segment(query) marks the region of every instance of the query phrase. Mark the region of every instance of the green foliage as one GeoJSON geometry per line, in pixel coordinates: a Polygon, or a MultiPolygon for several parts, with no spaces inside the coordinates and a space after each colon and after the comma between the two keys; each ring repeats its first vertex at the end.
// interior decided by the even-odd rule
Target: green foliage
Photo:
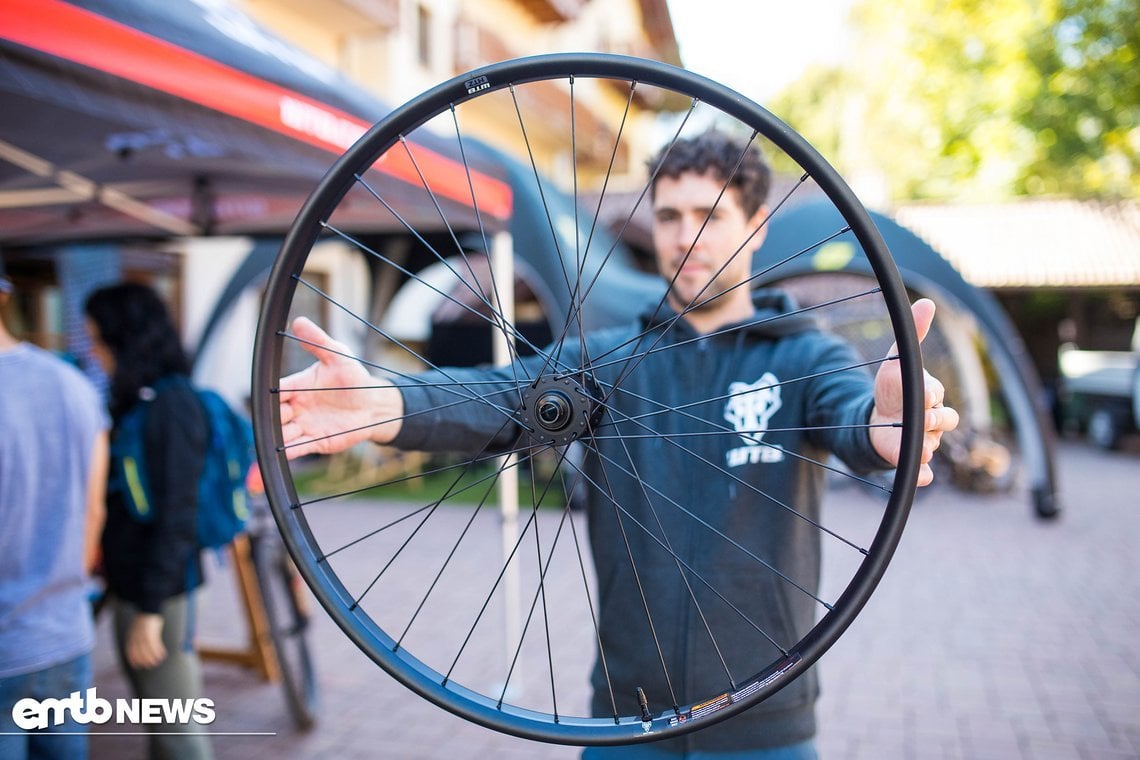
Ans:
{"type": "MultiPolygon", "coordinates": [[[[845,100],[844,95],[851,85],[842,69],[815,67],[805,72],[795,87],[768,106],[773,113],[789,124],[806,137],[819,152],[832,163],[836,163],[840,146],[840,128],[845,100]]],[[[773,168],[786,174],[796,174],[800,172],[782,152],[769,152],[773,159],[773,168]]]]}
{"type": "Polygon", "coordinates": [[[1025,171],[1018,189],[1031,193],[1061,193],[1079,195],[1135,197],[1140,189],[1140,15],[1140,0],[1062,0],[1047,25],[1028,40],[1028,53],[1039,76],[1033,96],[1024,103],[1021,121],[1037,135],[1037,155],[1025,171]]]}
{"type": "Polygon", "coordinates": [[[855,41],[850,59],[839,69],[809,71],[768,106],[814,143],[852,181],[877,176],[891,199],[999,200],[1014,194],[1062,193],[1083,196],[1135,195],[1137,188],[1137,154],[1140,144],[1137,44],[1139,0],[910,0],[906,3],[857,0],[851,11],[855,41]]]}

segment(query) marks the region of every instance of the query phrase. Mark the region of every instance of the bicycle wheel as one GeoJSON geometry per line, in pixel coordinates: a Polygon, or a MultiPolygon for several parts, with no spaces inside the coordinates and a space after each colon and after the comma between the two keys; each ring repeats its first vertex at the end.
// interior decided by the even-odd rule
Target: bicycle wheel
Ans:
{"type": "MultiPolygon", "coordinates": [[[[569,53],[503,62],[448,81],[409,102],[372,128],[336,163],[299,213],[271,276],[257,336],[253,406],[259,455],[275,517],[299,569],[330,616],[375,662],[416,693],[473,722],[529,739],[579,745],[623,744],[676,737],[756,707],[798,681],[854,620],[881,577],[903,529],[915,489],[923,434],[922,368],[907,296],[879,234],[849,187],[807,143],[767,111],[715,82],[664,64],[611,55],[569,53]],[[664,128],[663,150],[715,123],[758,144],[789,179],[776,185],[762,227],[803,196],[830,198],[843,221],[801,251],[761,252],[751,263],[757,278],[800,256],[865,258],[873,283],[762,320],[760,343],[799,334],[804,317],[872,303],[897,353],[864,358],[842,348],[830,364],[742,378],[701,374],[709,345],[736,347],[739,328],[692,336],[684,320],[710,296],[701,291],[671,315],[663,279],[640,271],[627,243],[649,203],[651,177],[637,171],[638,106],[680,100],[688,106],[664,128]],[[367,446],[349,451],[359,461],[314,484],[312,458],[291,459],[284,443],[277,392],[281,378],[299,368],[300,340],[290,326],[297,315],[317,316],[365,363],[410,397],[432,399],[400,420],[420,437],[399,453],[367,446]],[[903,378],[902,457],[883,485],[835,462],[818,442],[866,434],[870,423],[779,425],[776,406],[811,410],[801,391],[826,387],[832,377],[874,372],[883,361],[896,362],[903,378]],[[504,179],[463,129],[467,121],[496,122],[525,146],[531,165],[506,164],[504,179]],[[788,535],[775,543],[718,515],[717,499],[744,496],[788,535]],[[884,496],[822,515],[814,497],[833,481],[861,482],[884,496]],[[626,103],[623,117],[579,131],[576,102],[616,95],[626,103]],[[530,140],[538,131],[565,136],[551,179],[530,140]],[[802,480],[803,505],[777,496],[787,478],[802,480]],[[565,113],[551,107],[551,88],[570,97],[565,113]],[[677,397],[679,365],[687,368],[686,395],[677,397]],[[497,357],[501,368],[456,368],[497,357]],[[347,266],[349,288],[333,282],[347,266]]],[[[758,237],[747,236],[735,254],[750,257],[758,237]]]]}
{"type": "Polygon", "coordinates": [[[287,707],[297,729],[307,730],[315,726],[318,695],[315,673],[307,641],[310,614],[303,596],[306,592],[301,578],[278,535],[271,528],[251,534],[251,551],[278,664],[287,707]]]}

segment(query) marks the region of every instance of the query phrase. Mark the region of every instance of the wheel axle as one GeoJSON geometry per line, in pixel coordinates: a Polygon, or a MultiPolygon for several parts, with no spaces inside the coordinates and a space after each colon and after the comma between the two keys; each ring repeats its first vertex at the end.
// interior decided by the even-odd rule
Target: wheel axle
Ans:
{"type": "Polygon", "coordinates": [[[585,434],[597,420],[601,412],[600,396],[593,378],[586,373],[574,376],[556,375],[544,375],[523,389],[522,405],[519,411],[519,420],[534,443],[545,445],[556,445],[569,443],[585,434]]]}

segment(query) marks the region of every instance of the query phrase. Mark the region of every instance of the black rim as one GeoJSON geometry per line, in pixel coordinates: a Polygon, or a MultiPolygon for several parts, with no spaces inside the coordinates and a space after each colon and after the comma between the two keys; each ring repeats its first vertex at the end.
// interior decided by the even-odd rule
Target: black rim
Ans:
{"type": "MultiPolygon", "coordinates": [[[[677,735],[714,723],[763,701],[800,676],[841,636],[863,607],[885,569],[901,535],[915,489],[922,435],[922,369],[907,296],[880,236],[852,191],[812,147],[767,111],[715,82],[664,64],[601,54],[539,56],[501,63],[450,80],[402,106],[368,132],[334,166],[304,206],[287,238],[270,280],[257,337],[253,384],[253,406],[259,458],[272,508],[289,551],[318,600],[347,635],[380,666],[418,694],[467,719],[506,733],[544,741],[582,745],[630,743],[677,735]],[[819,622],[787,645],[780,643],[743,678],[731,677],[725,691],[673,698],[652,695],[648,718],[637,710],[600,718],[580,717],[558,705],[556,682],[574,676],[555,675],[556,601],[549,600],[546,576],[559,541],[577,563],[583,540],[568,508],[544,512],[548,492],[564,485],[560,474],[529,480],[521,507],[519,551],[539,552],[522,607],[523,631],[516,651],[535,645],[546,651],[547,690],[553,693],[532,705],[512,703],[513,662],[501,671],[502,690],[488,690],[475,676],[464,682],[449,671],[450,655],[439,658],[426,643],[420,652],[403,639],[411,625],[384,620],[369,593],[395,559],[379,559],[370,580],[346,579],[336,557],[382,533],[387,524],[362,526],[354,539],[331,539],[324,506],[361,490],[359,486],[316,498],[297,494],[299,471],[283,451],[275,392],[287,349],[296,343],[287,329],[299,290],[343,311],[346,307],[302,275],[314,246],[330,237],[372,259],[374,266],[426,284],[428,278],[384,255],[362,237],[336,228],[336,215],[350,192],[360,192],[366,170],[387,151],[409,152],[403,138],[415,141],[419,127],[438,117],[457,126],[466,104],[498,97],[516,108],[502,115],[525,131],[542,117],[519,107],[516,93],[529,83],[555,81],[573,91],[594,79],[619,80],[637,88],[666,91],[692,99],[690,108],[710,109],[751,129],[769,153],[780,152],[803,171],[796,188],[809,180],[835,205],[846,225],[835,231],[820,231],[818,249],[834,239],[850,239],[868,261],[875,280],[867,289],[824,300],[806,310],[822,313],[852,301],[875,300],[898,350],[897,358],[904,380],[903,455],[886,485],[875,485],[885,497],[865,534],[852,539],[804,516],[823,541],[848,544],[857,557],[856,568],[834,598],[818,598],[819,622]],[[714,709],[694,711],[693,706],[721,698],[714,709]],[[541,513],[557,516],[539,531],[541,513]]],[[[538,436],[523,437],[516,453],[533,471],[542,467],[535,454],[552,451],[558,473],[569,470],[579,482],[586,476],[566,463],[560,448],[570,438],[590,442],[597,430],[566,425],[564,421],[595,413],[581,398],[594,398],[593,377],[575,378],[564,396],[552,384],[575,373],[562,370],[518,382],[519,397],[527,387],[532,403],[521,404],[538,436]]],[[[598,262],[610,259],[588,247],[598,220],[586,219],[575,225],[575,250],[562,256],[569,263],[567,315],[550,326],[555,343],[574,341],[598,262]]],[[[463,491],[480,493],[518,460],[472,475],[473,469],[492,461],[486,449],[460,462],[431,462],[425,472],[454,474],[445,491],[408,508],[396,522],[426,525],[463,491]]],[[[356,323],[408,358],[423,359],[421,353],[360,313],[356,323]]],[[[383,498],[428,475],[386,477],[367,490],[383,498]]],[[[373,187],[365,186],[379,213],[398,214],[373,187]]],[[[679,577],[698,585],[701,578],[672,554],[679,577]]],[[[827,475],[869,483],[822,461],[817,464],[827,475]]],[[[425,237],[419,239],[439,262],[456,258],[456,248],[439,253],[425,237]]],[[[618,518],[632,530],[650,533],[617,504],[618,518]]],[[[436,559],[445,569],[462,543],[462,537],[436,559]]],[[[475,634],[489,602],[481,603],[464,641],[475,634]]],[[[473,228],[487,237],[494,223],[477,215],[473,228]]],[[[414,608],[413,620],[434,592],[434,582],[414,608]]],[[[586,591],[585,614],[593,617],[596,600],[586,591]]],[[[380,361],[380,368],[400,379],[403,370],[380,361]]],[[[724,400],[723,391],[710,391],[709,401],[724,400]]],[[[500,566],[493,584],[497,589],[506,571],[500,566]]],[[[810,255],[813,251],[788,252],[785,256],[810,255]]],[[[445,237],[459,243],[449,225],[445,237]]],[[[686,410],[674,407],[668,413],[684,416],[686,410]]],[[[779,576],[791,588],[801,584],[779,576]]],[[[678,446],[664,437],[660,446],[678,446]]],[[[461,391],[477,397],[477,388],[461,391]]]]}

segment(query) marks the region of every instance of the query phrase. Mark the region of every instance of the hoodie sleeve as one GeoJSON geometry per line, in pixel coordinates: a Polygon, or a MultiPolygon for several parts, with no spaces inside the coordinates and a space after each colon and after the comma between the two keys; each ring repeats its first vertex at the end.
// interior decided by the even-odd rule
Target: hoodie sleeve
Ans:
{"type": "Polygon", "coordinates": [[[517,405],[517,387],[510,369],[496,368],[449,368],[428,372],[415,376],[411,385],[402,387],[404,415],[400,431],[391,445],[407,450],[499,453],[509,448],[520,432],[511,414],[517,405]]]}
{"type": "MultiPolygon", "coordinates": [[[[404,415],[400,432],[391,444],[405,450],[462,452],[472,454],[494,454],[509,450],[522,431],[515,419],[520,403],[519,388],[547,369],[548,361],[542,354],[521,359],[506,367],[443,368],[416,375],[409,384],[401,388],[404,404],[404,415]]],[[[571,355],[572,347],[564,347],[559,358],[559,367],[577,367],[577,356],[571,355]]]]}
{"type": "Polygon", "coordinates": [[[874,403],[873,390],[873,378],[865,367],[852,367],[860,361],[850,347],[835,336],[820,333],[812,373],[814,377],[809,383],[807,403],[807,425],[818,428],[808,433],[813,443],[834,453],[850,468],[857,473],[891,469],[892,465],[882,458],[874,449],[870,440],[868,423],[874,403]]]}

